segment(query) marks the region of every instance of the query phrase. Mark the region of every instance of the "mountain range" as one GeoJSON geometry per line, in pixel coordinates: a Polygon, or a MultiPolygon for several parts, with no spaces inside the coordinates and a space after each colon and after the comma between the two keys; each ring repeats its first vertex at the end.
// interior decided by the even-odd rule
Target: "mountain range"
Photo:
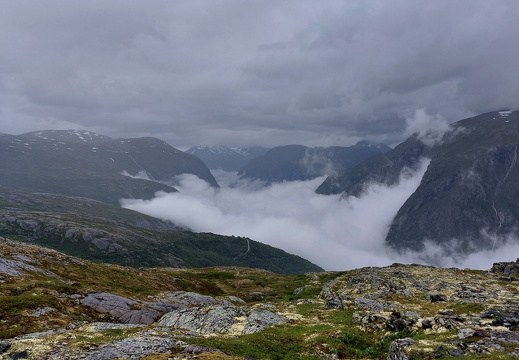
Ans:
{"type": "Polygon", "coordinates": [[[0,134],[0,167],[0,235],[14,237],[20,240],[36,243],[90,260],[140,267],[166,266],[171,267],[234,266],[256,267],[283,273],[288,272],[322,271],[322,269],[306,260],[273,247],[246,238],[194,232],[171,223],[121,208],[119,202],[120,198],[152,198],[157,191],[175,192],[175,176],[187,173],[194,174],[214,187],[219,187],[210,171],[197,156],[184,153],[156,138],[115,139],[85,131],[62,131],[49,130],[16,135],[0,134]]]}
{"type": "Polygon", "coordinates": [[[361,141],[355,145],[348,147],[341,147],[337,146],[329,147],[317,147],[313,148],[300,145],[295,145],[279,146],[272,149],[260,156],[253,159],[239,171],[238,175],[243,179],[259,180],[268,184],[276,182],[303,180],[307,180],[345,170],[371,157],[392,150],[386,144],[375,144],[364,141],[361,141]]]}
{"type": "Polygon", "coordinates": [[[235,147],[213,146],[214,147],[204,146],[196,146],[186,150],[186,153],[194,155],[201,159],[207,166],[210,170],[223,170],[229,172],[238,171],[252,159],[264,154],[270,149],[262,147],[242,147],[244,148],[235,147]]]}
{"type": "MultiPolygon", "coordinates": [[[[239,359],[366,359],[413,360],[468,358],[486,360],[518,357],[519,301],[514,283],[519,279],[519,261],[496,263],[486,271],[399,264],[328,273],[306,260],[247,238],[191,232],[172,223],[121,208],[114,199],[122,194],[143,194],[153,190],[176,191],[172,185],[177,172],[190,167],[216,188],[200,160],[185,154],[154,138],[116,140],[84,131],[46,131],[14,136],[0,133],[1,164],[3,169],[0,191],[0,359],[89,359],[94,360],[127,359],[157,360],[166,359],[234,360],[239,359]]],[[[459,121],[444,131],[433,130],[415,134],[392,150],[388,149],[328,177],[317,191],[322,194],[361,196],[370,183],[396,185],[404,172],[410,174],[425,161],[429,164],[417,188],[397,212],[385,242],[399,251],[424,249],[427,239],[453,252],[496,248],[504,238],[518,235],[519,170],[517,164],[519,141],[519,111],[498,111],[459,121]]],[[[332,156],[328,150],[291,146],[281,148],[279,158],[292,166],[310,153],[327,160],[316,162],[315,173],[321,173],[332,156]]]]}
{"type": "Polygon", "coordinates": [[[17,135],[0,134],[0,166],[3,170],[0,174],[0,186],[31,192],[40,192],[57,193],[90,198],[117,205],[121,198],[151,198],[156,191],[175,192],[175,176],[186,173],[194,174],[215,187],[219,186],[210,171],[200,159],[176,149],[161,140],[154,138],[115,139],[85,131],[46,130],[17,135]]]}
{"type": "Polygon", "coordinates": [[[329,177],[316,191],[322,194],[333,194],[342,193],[346,196],[360,196],[367,185],[374,182],[389,185],[395,184],[405,169],[416,169],[422,158],[430,159],[430,163],[417,189],[401,207],[393,220],[386,238],[386,244],[400,251],[409,250],[422,251],[428,242],[441,246],[451,252],[466,254],[480,250],[496,248],[507,240],[518,238],[519,190],[519,167],[517,163],[519,140],[519,111],[497,111],[454,122],[440,139],[435,133],[415,134],[391,151],[368,160],[337,175],[329,177]]]}
{"type": "MultiPolygon", "coordinates": [[[[213,264],[231,264],[253,241],[210,234],[198,235],[178,228],[173,224],[150,218],[128,221],[119,213],[116,219],[95,215],[105,212],[81,198],[88,198],[114,205],[123,197],[152,197],[155,191],[174,191],[175,176],[187,172],[202,178],[216,188],[218,184],[200,159],[175,149],[160,140],[151,138],[117,139],[82,131],[41,131],[16,136],[0,134],[1,166],[0,182],[5,203],[1,228],[5,235],[17,235],[65,251],[79,251],[72,254],[103,261],[115,261],[127,265],[137,265],[130,254],[134,251],[142,251],[142,244],[158,242],[156,247],[149,247],[140,265],[195,266],[214,263],[188,259],[193,253],[193,246],[184,253],[177,248],[167,248],[173,243],[194,245],[198,239],[210,248],[208,238],[229,243],[227,260],[211,251],[209,258],[220,259],[213,264]],[[65,195],[58,201],[68,206],[49,205],[49,196],[37,206],[24,207],[32,195],[22,192],[40,192],[65,195]],[[68,228],[87,229],[90,223],[92,228],[101,230],[84,243],[65,240],[68,228]],[[126,239],[138,239],[129,244],[126,239]],[[243,249],[236,253],[229,249],[243,249]]],[[[476,251],[494,249],[519,237],[517,218],[519,211],[519,170],[517,163],[519,140],[519,111],[495,111],[459,121],[440,131],[433,129],[413,135],[392,150],[386,146],[362,142],[350,147],[311,148],[298,145],[276,147],[253,159],[240,172],[242,178],[259,179],[267,183],[282,181],[302,180],[325,174],[331,174],[316,191],[321,194],[340,194],[359,197],[370,184],[377,183],[391,186],[398,182],[403,172],[413,172],[426,158],[429,164],[416,190],[395,213],[385,240],[387,245],[401,252],[411,250],[421,252],[430,243],[452,253],[469,254],[476,251]]],[[[292,268],[298,271],[310,265],[300,262],[292,268]]]]}

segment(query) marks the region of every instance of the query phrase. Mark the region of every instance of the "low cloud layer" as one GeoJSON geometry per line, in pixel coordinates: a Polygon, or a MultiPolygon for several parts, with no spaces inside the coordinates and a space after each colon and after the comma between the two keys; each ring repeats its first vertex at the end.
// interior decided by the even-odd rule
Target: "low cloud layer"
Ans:
{"type": "Polygon", "coordinates": [[[417,109],[412,116],[406,117],[406,135],[410,136],[416,134],[418,138],[425,144],[431,147],[442,142],[444,135],[451,130],[449,123],[446,119],[439,115],[430,115],[423,109],[417,109]]]}
{"type": "Polygon", "coordinates": [[[410,0],[381,1],[329,0],[251,0],[192,0],[131,2],[119,0],[60,1],[49,0],[36,2],[0,1],[0,132],[16,134],[41,129],[84,129],[116,137],[156,136],[179,148],[200,144],[242,146],[257,145],[272,146],[295,143],[312,146],[351,145],[362,139],[393,145],[401,141],[408,114],[419,108],[441,116],[450,122],[487,111],[519,107],[519,74],[516,70],[519,62],[519,2],[482,0],[440,0],[425,2],[410,0]]]}
{"type": "Polygon", "coordinates": [[[394,262],[432,264],[438,266],[487,269],[496,261],[511,261],[510,254],[517,253],[519,245],[511,239],[495,251],[485,251],[464,257],[429,244],[425,253],[397,254],[385,247],[384,240],[391,222],[399,208],[416,189],[428,165],[428,160],[424,160],[416,173],[404,172],[398,185],[389,187],[372,184],[360,198],[351,197],[343,200],[340,195],[332,196],[318,195],[314,191],[324,178],[319,178],[309,181],[290,182],[264,187],[235,182],[235,174],[220,172],[216,176],[222,185],[222,189],[215,189],[193,175],[183,175],[179,177],[179,192],[170,194],[160,193],[153,200],[122,199],[123,206],[158,218],[167,219],[200,232],[211,232],[228,235],[243,236],[280,248],[308,259],[328,270],[343,270],[366,266],[385,266],[394,262]],[[238,187],[227,187],[231,183],[238,187]]]}

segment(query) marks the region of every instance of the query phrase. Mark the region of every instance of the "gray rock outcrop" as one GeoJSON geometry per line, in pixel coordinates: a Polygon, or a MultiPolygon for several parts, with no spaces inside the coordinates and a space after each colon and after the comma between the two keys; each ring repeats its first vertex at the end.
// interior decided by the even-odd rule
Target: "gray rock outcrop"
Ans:
{"type": "Polygon", "coordinates": [[[390,344],[389,352],[387,358],[387,360],[408,360],[408,356],[405,352],[405,347],[412,345],[415,341],[411,338],[406,338],[402,339],[398,339],[394,341],[390,344]]]}
{"type": "Polygon", "coordinates": [[[266,310],[253,310],[247,318],[246,325],[242,333],[245,334],[249,334],[258,332],[270,326],[287,322],[288,320],[270,311],[266,310]]]}
{"type": "Polygon", "coordinates": [[[136,301],[109,293],[93,293],[80,300],[81,304],[88,306],[101,313],[107,313],[119,322],[135,324],[151,324],[161,315],[158,311],[148,308],[136,309],[132,308],[140,303],[136,301]]]}
{"type": "Polygon", "coordinates": [[[104,360],[119,359],[138,360],[152,354],[166,353],[173,347],[186,347],[186,343],[168,336],[146,335],[137,335],[139,336],[131,337],[117,341],[97,349],[89,351],[76,359],[81,360],[104,360]]]}
{"type": "Polygon", "coordinates": [[[166,314],[158,321],[158,325],[183,330],[195,332],[203,335],[210,334],[222,334],[232,331],[234,324],[241,334],[251,334],[262,330],[272,325],[289,322],[288,320],[268,310],[253,310],[247,315],[246,310],[232,305],[215,305],[215,306],[191,308],[173,311],[166,314]]]}
{"type": "Polygon", "coordinates": [[[158,321],[158,325],[197,332],[201,334],[223,333],[228,332],[232,325],[236,322],[236,318],[244,315],[244,313],[240,308],[232,306],[213,306],[202,308],[191,308],[173,311],[166,314],[158,321]]]}
{"type": "Polygon", "coordinates": [[[219,302],[213,297],[185,291],[179,291],[164,294],[161,298],[155,298],[149,301],[143,302],[104,292],[102,293],[91,293],[78,300],[81,304],[87,306],[100,313],[105,313],[109,315],[118,322],[132,324],[150,324],[154,322],[164,314],[177,310],[183,310],[192,307],[196,307],[216,305],[219,302]]]}

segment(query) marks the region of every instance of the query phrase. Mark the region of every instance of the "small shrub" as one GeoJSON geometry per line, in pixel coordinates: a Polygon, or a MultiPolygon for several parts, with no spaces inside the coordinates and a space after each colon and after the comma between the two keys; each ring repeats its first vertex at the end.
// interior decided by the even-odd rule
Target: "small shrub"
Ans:
{"type": "Polygon", "coordinates": [[[56,307],[57,303],[56,299],[52,297],[47,295],[43,295],[35,294],[31,292],[25,292],[19,295],[9,296],[0,296],[0,311],[4,316],[15,315],[19,315],[23,310],[30,309],[36,309],[42,307],[56,307]]]}

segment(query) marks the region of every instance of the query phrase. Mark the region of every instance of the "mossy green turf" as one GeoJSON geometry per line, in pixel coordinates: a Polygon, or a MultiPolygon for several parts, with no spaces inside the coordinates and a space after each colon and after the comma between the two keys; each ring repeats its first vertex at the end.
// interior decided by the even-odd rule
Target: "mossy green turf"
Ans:
{"type": "Polygon", "coordinates": [[[299,306],[297,311],[306,316],[311,315],[310,319],[294,324],[277,325],[258,333],[236,337],[222,338],[195,338],[187,340],[193,344],[217,348],[232,356],[240,357],[249,356],[259,359],[277,359],[282,360],[300,359],[315,360],[322,359],[325,354],[334,358],[363,359],[361,358],[381,359],[387,356],[390,343],[395,339],[410,336],[410,332],[404,331],[387,335],[385,331],[375,331],[368,333],[360,328],[353,320],[353,313],[359,309],[335,310],[329,311],[323,310],[321,305],[309,305],[299,306]]]}

